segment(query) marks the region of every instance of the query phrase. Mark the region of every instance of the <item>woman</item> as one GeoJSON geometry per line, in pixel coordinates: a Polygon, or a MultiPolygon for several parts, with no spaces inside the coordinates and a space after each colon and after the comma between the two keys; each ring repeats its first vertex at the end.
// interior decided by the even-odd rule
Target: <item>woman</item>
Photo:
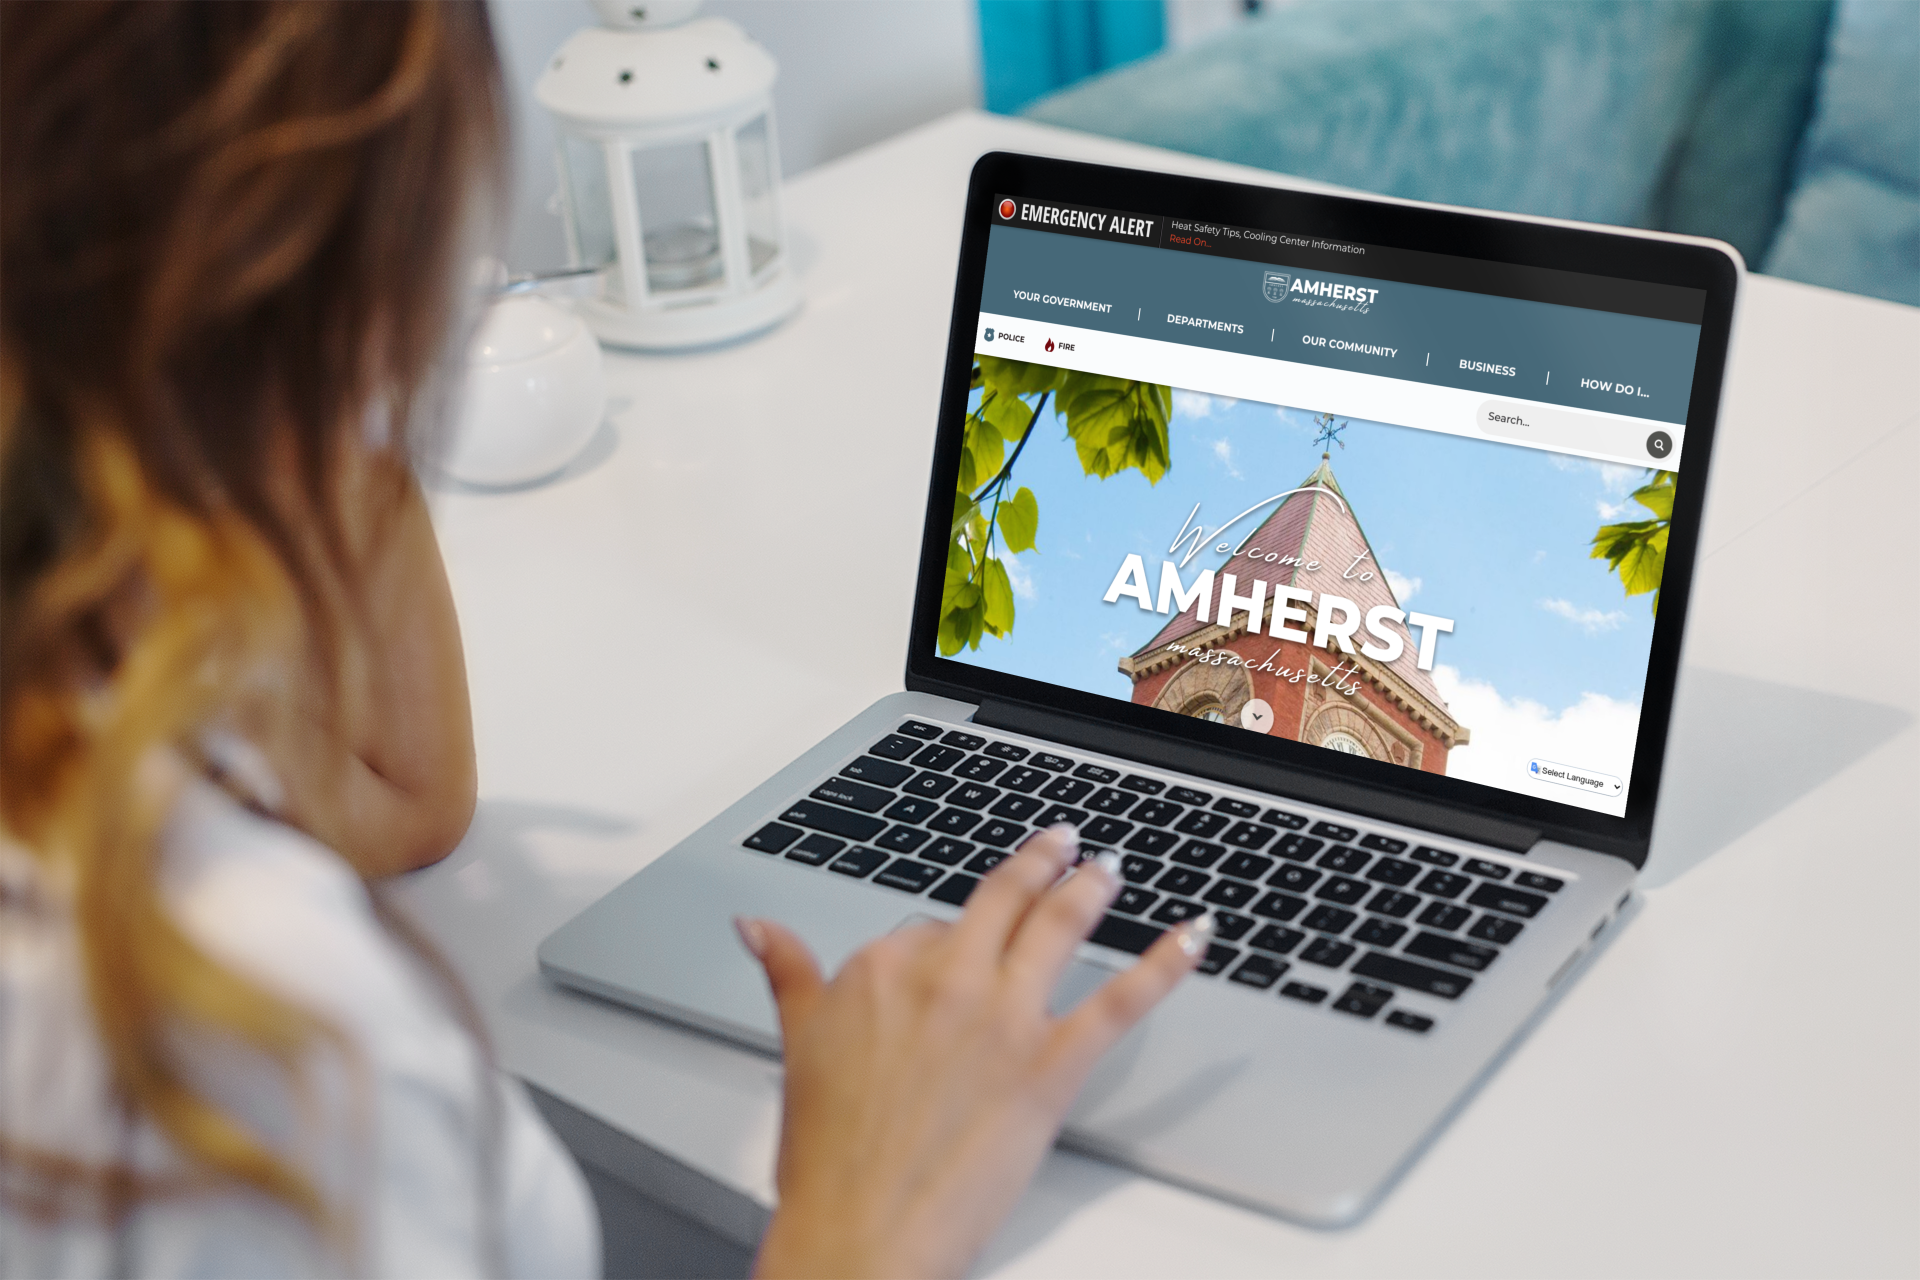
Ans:
{"type": "MultiPolygon", "coordinates": [[[[436,373],[460,347],[475,301],[464,287],[500,204],[502,97],[484,10],[478,3],[338,4],[17,4],[0,9],[0,949],[0,1271],[9,1274],[589,1274],[597,1240],[581,1180],[519,1093],[495,1076],[460,988],[378,896],[379,878],[436,860],[458,842],[475,804],[473,752],[457,626],[430,524],[410,467],[439,416],[436,373]]],[[[1044,1012],[1053,982],[1119,887],[1111,861],[1073,872],[1073,832],[1039,836],[985,880],[959,923],[904,929],[862,950],[828,983],[796,936],[769,920],[738,923],[779,1004],[787,1065],[778,1206],[757,1263],[764,1274],[950,1274],[962,1271],[1031,1175],[1094,1060],[1187,972],[1205,946],[1205,925],[1173,934],[1062,1020],[1044,1012]]]]}

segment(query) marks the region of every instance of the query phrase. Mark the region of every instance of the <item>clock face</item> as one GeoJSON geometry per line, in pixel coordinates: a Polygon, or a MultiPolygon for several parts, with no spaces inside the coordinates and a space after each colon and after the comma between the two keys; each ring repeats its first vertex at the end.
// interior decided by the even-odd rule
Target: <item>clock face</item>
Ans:
{"type": "Polygon", "coordinates": [[[1357,739],[1346,733],[1334,732],[1322,739],[1320,745],[1331,750],[1362,756],[1369,755],[1365,748],[1357,739]]]}

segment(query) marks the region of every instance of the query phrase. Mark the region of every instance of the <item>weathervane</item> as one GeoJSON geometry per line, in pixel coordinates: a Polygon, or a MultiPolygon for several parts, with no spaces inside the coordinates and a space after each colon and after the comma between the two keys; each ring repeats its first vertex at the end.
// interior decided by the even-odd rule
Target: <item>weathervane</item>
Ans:
{"type": "Polygon", "coordinates": [[[1330,460],[1330,453],[1324,450],[1337,443],[1344,451],[1344,442],[1340,437],[1349,424],[1344,420],[1337,420],[1331,413],[1323,413],[1315,416],[1314,420],[1319,430],[1314,443],[1323,447],[1323,461],[1330,460]]]}

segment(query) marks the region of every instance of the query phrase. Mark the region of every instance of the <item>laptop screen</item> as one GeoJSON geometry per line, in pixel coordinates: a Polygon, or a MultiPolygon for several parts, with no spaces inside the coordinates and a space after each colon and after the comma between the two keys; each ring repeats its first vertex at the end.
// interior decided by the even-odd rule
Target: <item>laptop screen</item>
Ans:
{"type": "Polygon", "coordinates": [[[1705,291],[1125,211],[1006,196],[994,202],[937,641],[940,656],[986,669],[1615,816],[1625,815],[1705,297],[1705,291]]]}

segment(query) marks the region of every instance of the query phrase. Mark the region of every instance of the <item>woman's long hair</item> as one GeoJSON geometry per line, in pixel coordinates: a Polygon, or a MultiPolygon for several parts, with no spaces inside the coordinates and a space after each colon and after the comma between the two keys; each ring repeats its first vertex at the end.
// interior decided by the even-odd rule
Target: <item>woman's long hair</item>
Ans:
{"type": "MultiPolygon", "coordinates": [[[[94,1021],[124,1107],[160,1127],[201,1179],[249,1185],[292,1205],[337,1239],[340,1207],[265,1138],[196,1093],[176,1050],[182,1032],[237,1041],[278,1064],[298,1096],[306,1060],[332,1032],[313,1016],[209,958],[172,920],[159,898],[157,833],[211,729],[239,720],[270,734],[293,700],[297,671],[317,669],[345,688],[365,532],[342,521],[342,485],[371,421],[406,442],[460,309],[459,266],[479,213],[497,209],[504,123],[497,59],[479,0],[368,4],[317,0],[280,4],[125,0],[119,3],[4,3],[0,25],[0,820],[71,906],[94,1021]]],[[[59,1213],[86,1202],[111,1217],[152,1190],[124,1167],[78,1165],[0,1137],[0,1192],[59,1213]]]]}

